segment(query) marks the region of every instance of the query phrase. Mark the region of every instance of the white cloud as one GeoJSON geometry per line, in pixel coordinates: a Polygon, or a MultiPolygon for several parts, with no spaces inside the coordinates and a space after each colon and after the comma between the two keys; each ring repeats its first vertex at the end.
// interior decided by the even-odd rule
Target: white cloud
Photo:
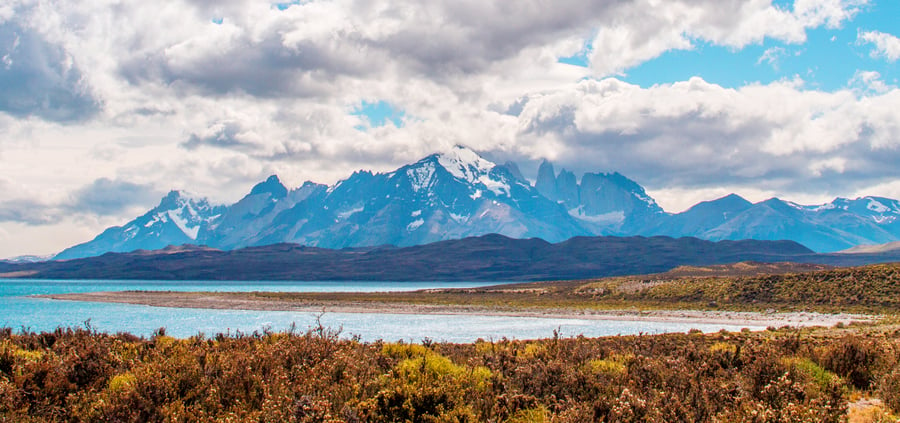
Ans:
{"type": "Polygon", "coordinates": [[[862,31],[858,33],[857,40],[858,43],[870,43],[874,45],[870,55],[875,58],[884,58],[890,62],[894,62],[900,59],[900,38],[891,34],[877,31],[862,31]]]}
{"type": "Polygon", "coordinates": [[[611,75],[624,72],[628,68],[658,56],[671,49],[688,50],[693,48],[695,40],[738,49],[753,44],[761,44],[767,37],[789,43],[806,42],[806,29],[824,26],[835,29],[854,16],[867,1],[863,0],[799,0],[795,2],[793,10],[782,9],[765,0],[706,0],[686,2],[674,1],[643,0],[638,7],[626,8],[609,25],[601,25],[593,44],[592,66],[599,75],[611,75]]]}
{"type": "Polygon", "coordinates": [[[883,81],[879,72],[873,71],[867,71],[857,70],[848,82],[849,86],[863,95],[866,94],[884,94],[898,87],[888,84],[883,81]]]}
{"type": "MultiPolygon", "coordinates": [[[[0,178],[8,182],[4,198],[10,204],[33,204],[56,212],[97,180],[117,181],[161,192],[187,188],[219,202],[236,201],[254,183],[275,172],[292,187],[310,179],[329,184],[357,169],[388,170],[458,142],[511,160],[548,157],[576,170],[619,170],[658,191],[735,188],[772,184],[784,193],[805,183],[820,184],[815,174],[839,171],[841,167],[821,165],[842,161],[846,187],[869,184],[896,156],[896,89],[875,87],[878,79],[859,79],[873,89],[822,93],[806,90],[795,80],[731,90],[696,80],[645,89],[613,79],[583,80],[620,73],[671,50],[707,43],[738,49],[770,38],[786,43],[804,43],[809,28],[840,26],[852,18],[864,2],[843,0],[798,0],[790,10],[774,7],[769,0],[657,0],[545,1],[413,0],[345,0],[301,2],[281,11],[266,2],[251,0],[106,1],[12,0],[0,4],[0,28],[16,28],[0,35],[0,59],[7,55],[11,70],[25,58],[37,58],[27,74],[40,76],[39,90],[17,97],[47,99],[16,110],[0,107],[0,178]],[[388,125],[359,132],[360,118],[350,113],[361,100],[390,102],[411,117],[402,129],[388,125]],[[558,63],[556,59],[577,53],[588,45],[589,69],[558,63]],[[32,54],[13,49],[12,33],[27,35],[32,54]]],[[[88,226],[122,222],[134,216],[112,204],[88,226]]],[[[27,229],[2,221],[0,228],[21,237],[27,229]]],[[[0,61],[0,86],[13,86],[17,80],[4,75],[0,61]]],[[[52,248],[61,249],[73,241],[62,236],[52,248]]],[[[138,198],[145,208],[153,199],[138,198]]]]}
{"type": "Polygon", "coordinates": [[[757,64],[768,63],[773,69],[778,70],[779,63],[780,59],[786,55],[786,50],[782,47],[776,47],[778,46],[766,49],[757,61],[757,64]]]}
{"type": "Polygon", "coordinates": [[[584,81],[558,92],[529,97],[519,117],[519,130],[516,147],[532,158],[548,156],[578,171],[617,170],[654,189],[674,187],[713,188],[721,186],[765,186],[774,191],[785,193],[814,190],[846,192],[884,178],[894,162],[900,160],[900,141],[894,136],[900,125],[890,111],[900,107],[900,91],[894,90],[881,95],[858,96],[850,90],[831,93],[804,90],[789,82],[747,86],[739,89],[728,89],[694,78],[689,81],[643,88],[616,80],[584,81]],[[552,146],[552,154],[538,149],[549,142],[552,146]]]}

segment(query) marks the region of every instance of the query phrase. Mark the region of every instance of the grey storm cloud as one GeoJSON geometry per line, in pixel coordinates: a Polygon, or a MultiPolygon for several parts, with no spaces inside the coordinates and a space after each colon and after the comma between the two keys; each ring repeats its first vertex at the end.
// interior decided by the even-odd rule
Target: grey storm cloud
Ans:
{"type": "Polygon", "coordinates": [[[124,181],[105,178],[100,178],[72,193],[66,201],[55,203],[51,203],[22,198],[3,201],[0,205],[0,222],[17,222],[29,225],[43,225],[57,222],[68,216],[75,215],[115,216],[133,207],[150,207],[158,201],[162,194],[151,186],[124,181]]]}
{"type": "Polygon", "coordinates": [[[37,202],[25,199],[18,199],[14,200],[6,200],[0,203],[0,222],[17,222],[35,226],[49,224],[57,220],[60,214],[58,208],[37,202]]]}
{"type": "Polygon", "coordinates": [[[92,96],[83,82],[82,73],[62,48],[49,43],[38,34],[10,22],[0,23],[0,93],[0,111],[16,117],[36,116],[46,120],[61,122],[81,121],[95,115],[99,109],[99,101],[92,96]]]}
{"type": "Polygon", "coordinates": [[[184,87],[195,87],[203,94],[245,93],[258,97],[311,97],[328,95],[338,75],[358,74],[352,70],[360,67],[357,61],[335,55],[325,46],[307,43],[294,49],[289,49],[282,45],[278,34],[274,32],[261,41],[253,43],[247,40],[238,40],[224,51],[208,52],[187,63],[174,63],[163,53],[125,61],[120,67],[121,75],[133,83],[160,80],[167,84],[179,84],[184,87]]]}
{"type": "Polygon", "coordinates": [[[482,72],[493,63],[514,57],[527,47],[542,46],[564,37],[584,37],[589,35],[592,26],[604,22],[621,8],[633,2],[613,1],[586,2],[563,0],[550,3],[541,1],[501,2],[469,1],[446,1],[423,3],[400,2],[371,18],[386,20],[393,15],[401,15],[415,23],[382,37],[366,40],[373,46],[386,50],[394,57],[405,58],[413,68],[426,75],[436,75],[460,73],[466,74],[482,72]]]}
{"type": "MultiPolygon", "coordinates": [[[[259,26],[236,15],[224,18],[223,39],[213,44],[183,43],[131,56],[120,64],[119,71],[125,79],[134,83],[156,80],[185,87],[193,87],[206,94],[244,93],[261,97],[314,97],[332,93],[343,77],[366,79],[376,77],[388,71],[436,80],[456,75],[476,74],[485,71],[496,62],[515,57],[525,48],[543,46],[557,41],[561,37],[582,37],[590,34],[591,25],[615,15],[619,7],[633,2],[603,1],[586,4],[572,0],[549,3],[541,1],[515,2],[447,1],[423,3],[415,1],[380,2],[347,1],[332,12],[343,15],[335,23],[315,22],[314,12],[306,13],[306,8],[324,7],[319,3],[298,4],[281,13],[285,16],[259,26]]],[[[195,1],[196,13],[209,6],[205,1],[195,1]]],[[[227,13],[238,9],[231,7],[212,8],[227,13]]]]}
{"type": "Polygon", "coordinates": [[[74,212],[87,213],[106,216],[115,215],[135,206],[149,206],[157,202],[162,194],[151,186],[126,181],[101,178],[73,193],[71,203],[64,205],[63,208],[74,212]]]}

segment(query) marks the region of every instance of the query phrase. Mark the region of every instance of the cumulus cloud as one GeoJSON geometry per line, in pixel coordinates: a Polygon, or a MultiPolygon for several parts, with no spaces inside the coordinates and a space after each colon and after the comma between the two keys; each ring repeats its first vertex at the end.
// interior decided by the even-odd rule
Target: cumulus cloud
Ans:
{"type": "Polygon", "coordinates": [[[857,42],[861,44],[873,44],[873,48],[870,55],[875,58],[884,58],[890,62],[894,62],[900,59],[900,38],[891,34],[878,31],[859,31],[857,38],[857,42]]]}
{"type": "Polygon", "coordinates": [[[232,148],[242,146],[252,147],[253,144],[243,139],[246,136],[239,122],[235,121],[221,121],[214,124],[200,133],[192,133],[187,140],[182,145],[189,149],[195,149],[201,146],[205,145],[222,148],[232,148]]]}
{"type": "Polygon", "coordinates": [[[549,156],[578,170],[617,170],[651,187],[682,186],[705,188],[720,186],[764,186],[783,192],[815,190],[845,192],[879,181],[900,157],[900,142],[893,135],[900,127],[890,110],[900,107],[900,92],[894,90],[884,94],[859,97],[851,90],[826,93],[802,90],[795,81],[730,89],[693,78],[689,81],[643,88],[614,79],[583,81],[565,90],[529,97],[519,117],[519,147],[552,144],[546,151],[531,150],[541,156],[549,156]]]}
{"type": "MultiPolygon", "coordinates": [[[[165,3],[130,2],[114,8],[95,2],[59,2],[50,7],[35,8],[29,17],[46,36],[65,46],[93,69],[114,72],[113,76],[141,86],[160,84],[175,90],[174,94],[229,95],[247,94],[256,97],[329,98],[362,80],[422,78],[464,90],[472,77],[494,72],[496,64],[511,61],[526,53],[550,53],[558,57],[571,54],[586,42],[590,47],[591,66],[600,76],[617,73],[672,49],[689,49],[696,40],[737,48],[769,38],[790,42],[803,42],[807,28],[838,26],[857,13],[862,0],[798,0],[790,11],[763,1],[728,0],[676,1],[641,0],[588,2],[565,0],[548,3],[537,0],[513,3],[466,0],[415,1],[411,0],[341,0],[326,2],[299,2],[281,10],[265,2],[245,1],[220,2],[193,1],[165,3]],[[67,27],[53,25],[65,20],[67,27]]],[[[93,76],[95,85],[111,94],[118,82],[93,76]]]]}
{"type": "Polygon", "coordinates": [[[72,57],[63,49],[46,41],[40,35],[29,29],[10,22],[0,22],[0,93],[0,111],[16,117],[24,117],[35,116],[52,121],[67,122],[82,120],[95,115],[99,108],[98,100],[93,98],[82,77],[82,72],[73,61],[72,57]]]}
{"type": "Polygon", "coordinates": [[[883,81],[880,73],[876,71],[869,71],[857,70],[848,82],[848,86],[862,94],[884,94],[898,87],[888,84],[883,81]]]}
{"type": "Polygon", "coordinates": [[[748,45],[761,43],[768,38],[790,43],[805,42],[807,29],[823,26],[836,28],[855,15],[867,1],[863,0],[799,0],[794,3],[793,10],[778,7],[768,1],[724,0],[705,0],[685,2],[644,0],[635,2],[636,7],[626,8],[608,24],[600,26],[592,45],[591,65],[601,76],[621,73],[630,67],[656,57],[669,50],[688,50],[693,48],[696,40],[733,48],[742,48],[748,45]]]}

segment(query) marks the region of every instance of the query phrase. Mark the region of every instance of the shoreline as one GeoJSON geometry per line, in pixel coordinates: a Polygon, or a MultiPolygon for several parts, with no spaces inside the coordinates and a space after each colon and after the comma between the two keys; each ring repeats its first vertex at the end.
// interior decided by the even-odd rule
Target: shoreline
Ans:
{"type": "Polygon", "coordinates": [[[160,307],[225,310],[278,311],[325,313],[460,315],[470,315],[559,319],[638,321],[732,325],[764,328],[774,326],[812,327],[817,326],[832,327],[840,323],[847,325],[853,323],[874,323],[880,316],[848,313],[829,314],[814,312],[762,312],[707,310],[576,309],[554,308],[509,308],[472,305],[416,304],[403,302],[315,301],[299,300],[257,299],[232,293],[153,291],[121,291],[39,295],[31,297],[57,300],[127,304],[160,307]]]}

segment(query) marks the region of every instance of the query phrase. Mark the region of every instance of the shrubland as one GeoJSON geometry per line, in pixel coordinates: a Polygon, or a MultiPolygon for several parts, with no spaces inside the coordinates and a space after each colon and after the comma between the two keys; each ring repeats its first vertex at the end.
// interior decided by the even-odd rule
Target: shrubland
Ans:
{"type": "Polygon", "coordinates": [[[426,339],[418,343],[363,342],[322,327],[303,332],[241,334],[171,338],[162,329],[148,339],[126,334],[100,334],[89,327],[38,333],[0,330],[0,421],[31,422],[211,422],[215,421],[290,422],[680,422],[837,422],[846,420],[850,401],[874,395],[884,401],[877,417],[887,421],[900,411],[900,332],[886,326],[854,327],[843,329],[782,329],[759,332],[620,336],[601,338],[554,338],[533,341],[483,340],[467,344],[440,343],[426,339]]]}
{"type": "MultiPolygon", "coordinates": [[[[613,277],[593,280],[542,282],[460,289],[435,289],[407,292],[336,292],[314,293],[292,292],[244,292],[214,293],[219,298],[241,300],[243,305],[254,302],[277,307],[338,307],[349,304],[361,306],[405,305],[436,306],[469,310],[541,311],[549,309],[570,310],[676,309],[754,311],[800,311],[896,314],[900,311],[900,263],[844,268],[790,264],[737,263],[733,265],[681,268],[661,274],[613,277]]],[[[144,294],[150,299],[203,297],[210,293],[154,292],[144,294]]]]}

